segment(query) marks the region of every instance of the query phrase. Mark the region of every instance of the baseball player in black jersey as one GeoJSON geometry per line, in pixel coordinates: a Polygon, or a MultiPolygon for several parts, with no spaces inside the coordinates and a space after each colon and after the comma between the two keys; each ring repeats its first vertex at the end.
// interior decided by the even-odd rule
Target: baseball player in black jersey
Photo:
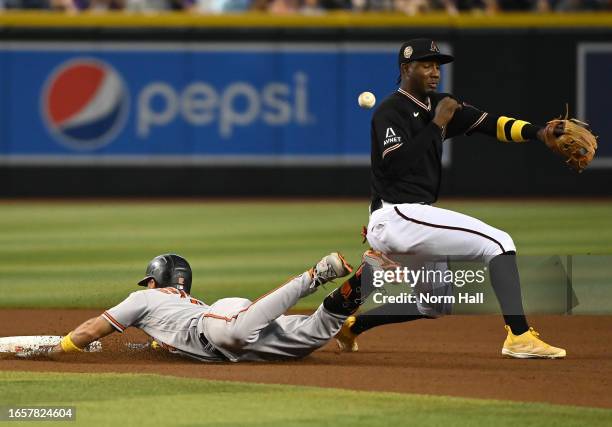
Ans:
{"type": "MultiPolygon", "coordinates": [[[[506,325],[507,335],[502,351],[503,355],[519,358],[563,358],[566,354],[564,349],[553,347],[540,340],[536,331],[529,327],[523,311],[520,283],[513,240],[508,234],[472,217],[432,206],[437,200],[440,186],[442,166],[441,161],[444,140],[455,136],[477,132],[487,134],[501,141],[518,143],[535,139],[544,140],[544,129],[522,120],[489,114],[463,102],[450,94],[435,92],[440,80],[440,65],[452,62],[454,57],[441,53],[434,40],[416,39],[403,44],[399,52],[400,88],[384,100],[373,114],[371,129],[371,194],[370,217],[366,237],[372,249],[388,254],[409,254],[425,256],[460,256],[488,262],[491,282],[500,304],[506,325]]],[[[425,318],[422,309],[402,315],[369,314],[349,317],[337,337],[340,348],[346,351],[357,351],[357,335],[373,327],[385,324],[425,318]]]]}

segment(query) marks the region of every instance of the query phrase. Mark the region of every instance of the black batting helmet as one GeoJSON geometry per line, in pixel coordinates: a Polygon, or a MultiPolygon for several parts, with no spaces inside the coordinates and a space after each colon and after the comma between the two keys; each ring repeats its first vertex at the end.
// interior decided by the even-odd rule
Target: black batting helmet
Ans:
{"type": "Polygon", "coordinates": [[[180,256],[175,254],[164,254],[156,257],[150,261],[146,269],[145,276],[137,285],[146,286],[149,279],[155,279],[158,287],[172,287],[190,293],[192,281],[192,270],[187,260],[180,256]]]}

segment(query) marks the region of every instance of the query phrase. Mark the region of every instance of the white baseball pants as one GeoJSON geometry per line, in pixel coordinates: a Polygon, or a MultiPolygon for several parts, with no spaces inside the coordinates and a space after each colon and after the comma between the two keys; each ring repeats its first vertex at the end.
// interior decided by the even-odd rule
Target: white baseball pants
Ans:
{"type": "Polygon", "coordinates": [[[410,254],[430,256],[460,256],[469,259],[489,261],[493,257],[509,251],[517,251],[510,235],[479,220],[460,213],[423,204],[389,204],[384,202],[383,207],[373,212],[370,216],[367,233],[367,239],[372,248],[388,254],[410,254]]]}
{"type": "Polygon", "coordinates": [[[313,281],[308,271],[290,281],[253,302],[243,298],[226,298],[219,300],[212,305],[210,311],[202,317],[200,327],[208,341],[232,361],[257,361],[303,357],[326,344],[340,329],[347,317],[328,312],[322,305],[311,315],[283,315],[287,310],[295,305],[300,298],[312,292],[310,288],[313,281]]]}

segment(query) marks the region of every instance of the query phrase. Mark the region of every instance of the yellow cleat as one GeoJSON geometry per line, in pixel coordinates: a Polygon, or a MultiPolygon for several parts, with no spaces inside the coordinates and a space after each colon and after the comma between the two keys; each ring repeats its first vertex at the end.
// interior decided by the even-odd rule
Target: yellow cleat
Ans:
{"type": "Polygon", "coordinates": [[[358,335],[353,333],[350,329],[356,320],[356,316],[349,316],[345,321],[342,327],[335,337],[338,348],[343,352],[358,352],[358,345],[356,339],[358,335]]]}
{"type": "Polygon", "coordinates": [[[554,347],[546,343],[539,338],[539,334],[532,327],[526,332],[518,336],[513,334],[509,326],[506,325],[505,328],[508,334],[503,346],[502,355],[510,357],[523,359],[526,358],[545,358],[549,359],[564,358],[566,355],[566,350],[554,347]]]}

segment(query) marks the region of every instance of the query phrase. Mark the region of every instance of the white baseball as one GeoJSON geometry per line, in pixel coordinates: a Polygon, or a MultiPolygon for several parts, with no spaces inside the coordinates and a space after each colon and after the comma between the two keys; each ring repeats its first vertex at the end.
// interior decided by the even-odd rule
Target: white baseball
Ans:
{"type": "Polygon", "coordinates": [[[368,109],[372,108],[375,104],[376,103],[376,99],[373,93],[369,92],[366,91],[361,93],[358,98],[358,103],[360,107],[368,109]]]}

